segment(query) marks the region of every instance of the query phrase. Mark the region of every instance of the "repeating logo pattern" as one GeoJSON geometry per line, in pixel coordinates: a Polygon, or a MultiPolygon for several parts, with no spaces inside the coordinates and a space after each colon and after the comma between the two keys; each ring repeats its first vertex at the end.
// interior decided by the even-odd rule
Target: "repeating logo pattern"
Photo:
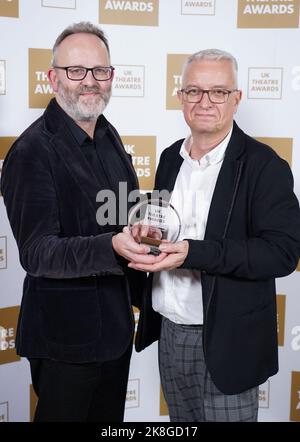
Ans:
{"type": "Polygon", "coordinates": [[[19,361],[20,357],[16,354],[15,347],[15,341],[17,322],[19,314],[19,306],[0,309],[0,364],[5,364],[7,363],[19,361]]]}
{"type": "Polygon", "coordinates": [[[216,1],[215,0],[205,1],[199,1],[181,0],[181,14],[184,15],[215,15],[215,5],[216,1]]]}
{"type": "Polygon", "coordinates": [[[256,137],[257,140],[272,147],[277,153],[278,155],[289,163],[290,167],[292,166],[293,141],[293,139],[291,138],[269,137],[256,137]]]}
{"type": "Polygon", "coordinates": [[[168,408],[164,395],[161,385],[160,387],[160,416],[168,416],[169,414],[168,408]]]}
{"type": "Polygon", "coordinates": [[[237,21],[238,28],[297,28],[299,25],[299,0],[239,0],[238,3],[238,23],[237,21]]]}
{"type": "Polygon", "coordinates": [[[188,58],[189,54],[167,54],[167,75],[166,98],[166,109],[171,110],[177,110],[181,108],[180,103],[177,97],[177,90],[181,89],[182,79],[182,67],[187,58],[188,58]]]}
{"type": "Polygon", "coordinates": [[[0,403],[0,423],[7,422],[9,422],[9,406],[8,402],[2,402],[4,403],[0,403]]]}
{"type": "Polygon", "coordinates": [[[263,384],[259,386],[259,408],[269,408],[269,406],[270,400],[269,402],[270,396],[270,381],[268,380],[263,384]]]}
{"type": "Polygon", "coordinates": [[[282,99],[282,90],[283,68],[249,68],[248,85],[248,99],[282,99]]]}
{"type": "Polygon", "coordinates": [[[290,420],[292,421],[296,421],[300,422],[300,372],[293,371],[292,373],[291,388],[291,401],[290,420]]]}
{"type": "MultiPolygon", "coordinates": [[[[1,174],[4,160],[8,152],[8,151],[17,137],[0,137],[0,180],[1,178],[1,174]]],[[[1,197],[1,192],[0,195],[1,197]]]]}
{"type": "Polygon", "coordinates": [[[277,295],[277,323],[278,341],[278,345],[280,346],[284,346],[285,328],[285,320],[286,300],[286,296],[284,295],[277,295]]]}
{"type": "Polygon", "coordinates": [[[53,96],[53,91],[48,78],[47,74],[48,70],[51,65],[52,50],[48,49],[42,49],[30,48],[29,51],[29,108],[46,108],[50,100],[53,96]]]}
{"type": "Polygon", "coordinates": [[[42,7],[56,8],[63,9],[76,9],[76,0],[42,0],[42,7]]]}
{"type": "Polygon", "coordinates": [[[140,188],[143,190],[152,190],[154,185],[155,174],[156,166],[156,137],[152,136],[122,136],[122,140],[127,153],[131,155],[133,165],[135,169],[139,182],[140,188]]]}
{"type": "Polygon", "coordinates": [[[145,66],[114,65],[115,69],[115,74],[113,82],[113,96],[118,97],[144,97],[145,68],[145,66]]]}
{"type": "Polygon", "coordinates": [[[126,409],[131,408],[138,408],[140,405],[140,379],[129,379],[127,389],[126,400],[125,407],[126,409]]]}
{"type": "Polygon", "coordinates": [[[100,0],[99,18],[99,22],[105,24],[131,25],[150,26],[158,26],[159,16],[159,0],[108,0],[100,0]]]}
{"type": "Polygon", "coordinates": [[[0,0],[0,16],[9,17],[19,18],[19,0],[0,0]]]}
{"type": "Polygon", "coordinates": [[[29,388],[30,408],[29,406],[30,414],[30,422],[33,422],[34,418],[35,411],[37,404],[38,399],[37,395],[36,395],[32,385],[30,385],[29,388]]]}
{"type": "Polygon", "coordinates": [[[8,268],[7,267],[7,238],[5,237],[0,237],[0,270],[8,268]]]}

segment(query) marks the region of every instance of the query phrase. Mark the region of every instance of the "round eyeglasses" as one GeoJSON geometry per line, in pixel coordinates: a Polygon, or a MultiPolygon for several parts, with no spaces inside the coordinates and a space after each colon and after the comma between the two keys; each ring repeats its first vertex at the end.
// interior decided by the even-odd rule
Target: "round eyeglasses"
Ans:
{"type": "Polygon", "coordinates": [[[234,92],[239,90],[238,89],[230,90],[222,89],[218,89],[204,90],[199,88],[193,87],[188,88],[179,90],[183,97],[183,100],[189,103],[199,103],[202,99],[205,93],[207,94],[209,99],[211,103],[216,104],[221,104],[227,102],[229,95],[234,92]]]}
{"type": "Polygon", "coordinates": [[[66,67],[56,66],[52,66],[56,69],[60,69],[65,70],[68,79],[74,81],[80,81],[84,80],[90,70],[91,71],[94,79],[98,81],[106,81],[111,79],[113,74],[114,68],[113,66],[106,67],[98,66],[93,68],[89,68],[78,66],[70,66],[66,67]]]}

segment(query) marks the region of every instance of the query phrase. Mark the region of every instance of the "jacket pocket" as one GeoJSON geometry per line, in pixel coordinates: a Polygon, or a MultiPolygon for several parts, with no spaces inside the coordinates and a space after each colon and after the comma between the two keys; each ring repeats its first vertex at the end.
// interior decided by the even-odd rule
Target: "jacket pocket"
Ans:
{"type": "Polygon", "coordinates": [[[38,283],[37,286],[39,305],[40,321],[45,339],[59,344],[76,346],[89,344],[95,341],[99,338],[101,326],[100,315],[100,308],[97,291],[96,287],[80,287],[80,285],[75,287],[70,286],[66,287],[59,286],[55,288],[50,284],[43,287],[43,284],[38,283]]]}

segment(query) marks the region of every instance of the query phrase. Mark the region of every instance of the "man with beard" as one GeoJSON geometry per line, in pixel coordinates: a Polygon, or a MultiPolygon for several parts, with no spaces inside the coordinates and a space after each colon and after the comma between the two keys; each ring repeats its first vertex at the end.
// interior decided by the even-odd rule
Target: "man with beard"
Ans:
{"type": "Polygon", "coordinates": [[[131,304],[138,305],[139,291],[144,278],[139,272],[127,268],[127,262],[141,260],[149,264],[156,259],[148,254],[148,247],[139,245],[118,224],[119,212],[113,225],[96,220],[97,205],[96,196],[100,190],[113,190],[118,208],[118,191],[120,182],[126,184],[128,193],[138,188],[137,179],[129,157],[125,151],[118,133],[102,114],[110,98],[114,69],[111,65],[107,39],[99,28],[84,22],[67,27],[57,39],[53,49],[53,63],[48,75],[55,95],[42,116],[19,137],[8,154],[3,167],[1,189],[12,229],[18,245],[21,263],[26,272],[16,342],[17,354],[29,358],[34,389],[38,397],[35,421],[122,421],[123,417],[134,326],[131,304]]]}

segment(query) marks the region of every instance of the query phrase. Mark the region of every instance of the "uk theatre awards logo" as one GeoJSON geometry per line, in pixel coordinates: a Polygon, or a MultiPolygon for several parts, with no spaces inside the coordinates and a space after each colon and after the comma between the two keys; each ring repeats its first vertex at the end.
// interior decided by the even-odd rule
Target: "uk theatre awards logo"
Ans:
{"type": "Polygon", "coordinates": [[[7,17],[19,18],[19,0],[0,0],[0,16],[7,17]]]}
{"type": "Polygon", "coordinates": [[[0,423],[7,422],[9,422],[9,406],[8,402],[3,402],[1,403],[0,404],[0,423]]]}
{"type": "Polygon", "coordinates": [[[63,9],[76,9],[76,0],[42,0],[42,7],[54,8],[63,9]]]}
{"type": "Polygon", "coordinates": [[[290,420],[300,422],[300,372],[298,372],[294,371],[293,373],[292,371],[291,388],[291,396],[290,415],[290,420]]]}
{"type": "Polygon", "coordinates": [[[250,67],[248,71],[248,99],[282,99],[283,68],[277,68],[250,67]]]}
{"type": "Polygon", "coordinates": [[[285,339],[285,321],[286,301],[286,295],[278,294],[277,297],[277,324],[278,344],[280,346],[284,346],[285,339]]]}
{"type": "Polygon", "coordinates": [[[115,69],[115,72],[113,84],[113,97],[144,97],[145,70],[145,66],[131,65],[114,65],[115,69]]]}
{"type": "Polygon", "coordinates": [[[238,0],[238,17],[237,24],[238,28],[299,28],[299,0],[238,0]]]}
{"type": "Polygon", "coordinates": [[[203,1],[199,1],[181,0],[181,14],[184,15],[215,15],[215,6],[216,0],[203,1]]]}
{"type": "Polygon", "coordinates": [[[138,408],[140,405],[140,379],[129,379],[127,388],[126,399],[125,409],[132,408],[138,408]]]}
{"type": "Polygon", "coordinates": [[[7,269],[7,237],[0,237],[0,270],[7,269]]]}
{"type": "Polygon", "coordinates": [[[182,69],[184,62],[188,59],[189,54],[167,54],[167,75],[166,98],[166,110],[177,110],[181,109],[180,103],[177,97],[177,90],[181,89],[182,81],[182,69]]]}
{"type": "MultiPolygon", "coordinates": [[[[6,156],[8,151],[17,137],[0,137],[0,180],[1,178],[1,174],[4,160],[6,156]]],[[[1,192],[0,195],[1,197],[1,192]]]]}
{"type": "Polygon", "coordinates": [[[14,307],[0,309],[0,364],[4,364],[19,361],[20,357],[16,354],[15,347],[15,340],[17,323],[20,309],[18,305],[14,307]]]}
{"type": "Polygon", "coordinates": [[[132,25],[147,26],[158,26],[159,8],[159,0],[99,0],[99,22],[102,24],[132,25]]]}
{"type": "Polygon", "coordinates": [[[268,145],[275,150],[278,155],[282,158],[287,161],[290,167],[292,167],[293,145],[293,138],[273,137],[255,137],[257,140],[263,143],[268,145]]]}
{"type": "Polygon", "coordinates": [[[126,152],[131,155],[132,159],[132,163],[136,172],[141,190],[152,190],[154,185],[155,172],[156,168],[156,136],[121,136],[126,152]]]}
{"type": "Polygon", "coordinates": [[[29,108],[46,108],[50,100],[53,96],[53,91],[47,75],[47,73],[51,65],[52,50],[48,49],[43,49],[29,48],[29,108]]]}

